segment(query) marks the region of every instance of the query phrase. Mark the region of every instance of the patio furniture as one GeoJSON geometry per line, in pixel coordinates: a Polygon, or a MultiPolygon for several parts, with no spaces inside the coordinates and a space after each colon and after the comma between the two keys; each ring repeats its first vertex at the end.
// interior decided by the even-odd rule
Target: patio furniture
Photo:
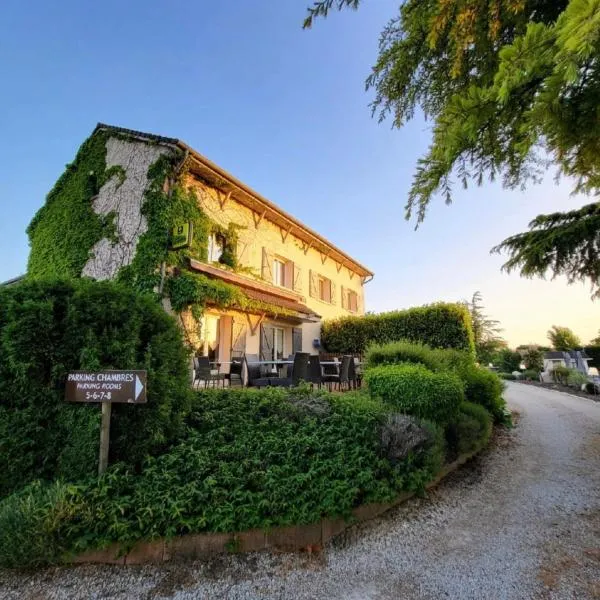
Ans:
{"type": "Polygon", "coordinates": [[[350,380],[349,376],[350,370],[350,364],[353,360],[351,356],[342,356],[342,360],[339,367],[339,371],[335,374],[325,371],[329,365],[324,365],[324,373],[322,377],[323,382],[328,384],[329,389],[330,389],[337,384],[339,390],[341,391],[343,387],[350,389],[350,380]]]}
{"type": "Polygon", "coordinates": [[[243,359],[247,375],[247,382],[246,382],[248,386],[256,386],[255,382],[263,379],[261,372],[261,366],[258,362],[258,355],[244,355],[243,359]]]}
{"type": "Polygon", "coordinates": [[[229,381],[229,387],[233,387],[234,383],[240,386],[243,386],[243,364],[242,359],[236,359],[231,361],[229,373],[225,375],[225,379],[229,381]]]}
{"type": "Polygon", "coordinates": [[[323,382],[323,376],[321,363],[318,355],[311,355],[309,358],[308,379],[311,384],[320,388],[323,382]]]}
{"type": "MultiPolygon", "coordinates": [[[[293,362],[291,377],[264,377],[254,380],[251,384],[260,387],[265,387],[269,386],[276,387],[289,387],[297,385],[301,380],[305,381],[309,381],[308,372],[308,367],[309,353],[296,353],[293,362]]],[[[273,362],[271,361],[264,361],[267,362],[273,362]]],[[[284,362],[288,361],[280,361],[284,362]]]]}
{"type": "Polygon", "coordinates": [[[224,382],[225,378],[224,374],[214,373],[211,369],[209,358],[206,356],[198,356],[194,358],[194,387],[196,384],[200,385],[200,382],[204,382],[204,387],[207,388],[210,382],[214,388],[218,382],[224,382]]]}

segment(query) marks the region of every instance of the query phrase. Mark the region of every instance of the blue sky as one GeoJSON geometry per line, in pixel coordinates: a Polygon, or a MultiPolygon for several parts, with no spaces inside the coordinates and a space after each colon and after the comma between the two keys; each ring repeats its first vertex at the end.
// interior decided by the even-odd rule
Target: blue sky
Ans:
{"type": "Polygon", "coordinates": [[[59,2],[5,0],[0,28],[0,50],[3,66],[1,173],[0,281],[24,272],[29,248],[24,230],[50,188],[98,121],[180,138],[333,241],[377,273],[367,288],[367,309],[379,311],[442,300],[458,300],[480,289],[489,313],[500,320],[510,343],[545,342],[545,332],[553,323],[572,327],[587,342],[600,328],[600,303],[591,302],[587,286],[527,279],[501,273],[502,257],[488,255],[491,247],[509,235],[521,231],[535,214],[581,206],[586,199],[570,197],[568,184],[556,186],[550,176],[544,184],[525,191],[505,191],[497,183],[464,191],[457,186],[454,206],[446,207],[439,198],[431,205],[426,222],[417,230],[404,220],[404,206],[416,160],[429,143],[430,125],[418,117],[400,132],[371,118],[364,81],[376,56],[379,32],[397,8],[398,0],[367,1],[359,11],[336,14],[307,31],[300,29],[308,0],[222,0],[218,2],[151,1],[59,2]]]}

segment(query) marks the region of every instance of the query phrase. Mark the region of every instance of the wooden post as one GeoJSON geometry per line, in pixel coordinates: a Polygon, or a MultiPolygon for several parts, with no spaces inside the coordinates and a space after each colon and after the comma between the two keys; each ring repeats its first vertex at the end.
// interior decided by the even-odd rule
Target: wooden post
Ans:
{"type": "Polygon", "coordinates": [[[102,402],[102,415],[100,435],[100,450],[99,457],[98,474],[102,475],[106,469],[108,464],[109,441],[110,435],[110,428],[111,410],[112,404],[109,402],[102,402]]]}

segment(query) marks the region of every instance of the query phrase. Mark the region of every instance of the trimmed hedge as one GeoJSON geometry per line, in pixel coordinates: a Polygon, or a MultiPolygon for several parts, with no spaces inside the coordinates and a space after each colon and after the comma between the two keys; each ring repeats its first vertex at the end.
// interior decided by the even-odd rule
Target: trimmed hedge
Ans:
{"type": "Polygon", "coordinates": [[[210,390],[197,392],[188,421],[188,433],[180,443],[159,456],[147,460],[138,474],[122,465],[112,465],[103,476],[77,486],[34,484],[0,503],[0,565],[9,566],[58,562],[67,555],[117,542],[128,546],[141,539],[209,531],[226,532],[317,522],[323,517],[350,516],[352,508],[364,503],[391,501],[401,490],[420,491],[440,468],[443,452],[443,435],[434,425],[429,446],[394,465],[382,455],[380,431],[391,408],[358,392],[338,395],[303,390],[210,390]]]}
{"type": "Polygon", "coordinates": [[[100,405],[65,403],[64,388],[67,371],[79,369],[146,369],[148,373],[147,405],[119,404],[112,407],[110,462],[119,460],[138,466],[146,456],[164,449],[167,444],[183,432],[183,419],[189,408],[191,394],[188,357],[179,328],[174,319],[167,314],[153,296],[140,295],[113,283],[84,280],[58,281],[27,280],[17,285],[0,289],[0,497],[36,479],[54,479],[59,477],[75,481],[97,472],[100,405]]]}
{"type": "Polygon", "coordinates": [[[502,395],[504,387],[500,378],[494,373],[474,365],[464,370],[459,374],[464,383],[465,391],[465,397],[468,402],[478,404],[484,407],[493,417],[495,421],[499,422],[504,419],[506,405],[502,395]]]}
{"type": "Polygon", "coordinates": [[[404,413],[442,424],[452,421],[458,414],[459,405],[464,401],[464,393],[462,383],[458,377],[449,373],[433,373],[422,365],[398,364],[400,365],[381,366],[368,369],[365,374],[365,379],[368,389],[372,396],[377,397],[404,413]]]}
{"type": "Polygon", "coordinates": [[[427,345],[403,340],[404,341],[393,342],[385,344],[375,344],[368,347],[365,357],[365,361],[368,368],[385,365],[404,363],[421,364],[433,371],[439,371],[443,369],[443,365],[439,355],[427,345]]]}
{"type": "Polygon", "coordinates": [[[448,445],[448,452],[453,456],[476,451],[486,445],[490,438],[492,430],[492,419],[488,411],[479,404],[468,402],[463,402],[460,407],[456,420],[449,425],[446,430],[446,438],[448,445]]]}
{"type": "Polygon", "coordinates": [[[349,354],[364,353],[370,344],[394,342],[402,340],[425,343],[434,348],[452,348],[466,351],[475,357],[474,341],[471,320],[468,309],[463,304],[439,303],[420,307],[372,315],[344,317],[339,319],[324,322],[321,331],[321,341],[327,352],[349,354]]]}

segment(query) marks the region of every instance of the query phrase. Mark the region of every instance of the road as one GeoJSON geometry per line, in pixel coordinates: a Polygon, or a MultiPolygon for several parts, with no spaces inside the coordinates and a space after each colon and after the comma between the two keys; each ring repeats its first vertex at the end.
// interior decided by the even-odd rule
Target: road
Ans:
{"type": "Polygon", "coordinates": [[[228,556],[206,563],[136,568],[97,567],[63,568],[33,574],[9,575],[0,573],[0,598],[94,598],[261,599],[436,600],[440,598],[496,600],[531,599],[549,600],[600,598],[600,403],[517,383],[509,383],[506,394],[509,405],[520,413],[517,427],[498,436],[491,448],[461,471],[451,476],[426,498],[412,500],[375,521],[358,526],[317,556],[260,554],[228,556]]]}

